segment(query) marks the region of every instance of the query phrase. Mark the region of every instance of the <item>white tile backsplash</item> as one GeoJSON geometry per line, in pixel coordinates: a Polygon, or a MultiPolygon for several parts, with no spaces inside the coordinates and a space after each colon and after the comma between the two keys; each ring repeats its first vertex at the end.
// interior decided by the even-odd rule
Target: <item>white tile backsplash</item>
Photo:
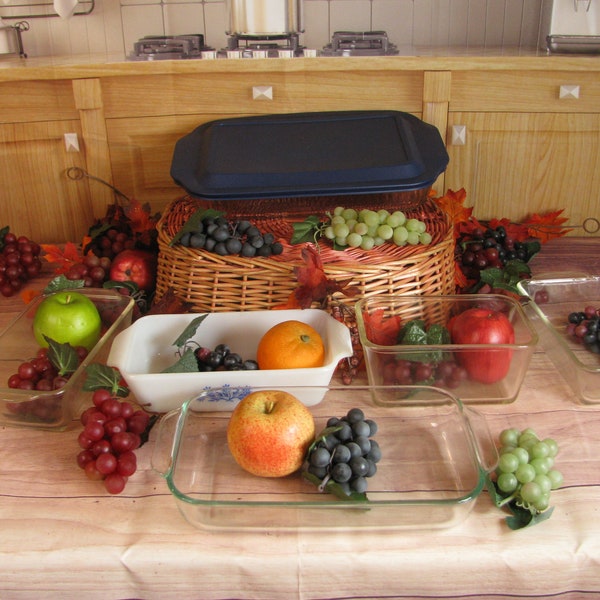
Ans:
{"type": "MultiPolygon", "coordinates": [[[[330,41],[333,32],[339,30],[385,30],[391,42],[401,47],[414,45],[471,47],[475,46],[494,47],[501,46],[536,47],[540,25],[541,0],[304,0],[304,32],[300,42],[307,47],[320,49],[330,41]]],[[[31,19],[29,31],[22,35],[28,56],[71,55],[94,53],[130,53],[135,41],[145,35],[163,35],[189,33],[203,33],[207,44],[218,49],[225,47],[227,42],[228,19],[225,0],[97,0],[92,14],[64,20],[55,18],[31,19]]],[[[12,0],[0,2],[0,15],[6,19],[12,0]]]]}

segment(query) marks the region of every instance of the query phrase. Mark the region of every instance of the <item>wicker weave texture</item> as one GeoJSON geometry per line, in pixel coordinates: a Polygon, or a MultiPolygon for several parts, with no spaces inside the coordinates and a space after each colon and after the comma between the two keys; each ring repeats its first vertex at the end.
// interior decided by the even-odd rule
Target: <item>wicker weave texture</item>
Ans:
{"type": "MultiPolygon", "coordinates": [[[[178,244],[170,245],[173,237],[199,205],[195,199],[186,197],[174,201],[164,213],[158,225],[159,260],[158,265],[157,298],[161,296],[170,288],[183,300],[190,303],[195,311],[202,312],[265,310],[284,304],[297,285],[294,269],[303,265],[300,246],[287,246],[283,255],[269,258],[245,258],[237,256],[221,256],[202,250],[188,248],[178,244]]],[[[431,245],[395,247],[386,244],[375,251],[365,252],[358,250],[335,251],[322,243],[320,250],[325,273],[329,279],[342,282],[350,279],[350,284],[359,288],[359,295],[348,299],[339,293],[334,299],[350,303],[359,298],[385,294],[418,294],[431,295],[450,294],[454,292],[454,238],[446,216],[427,200],[411,211],[406,211],[407,216],[424,219],[433,238],[431,245]]],[[[257,225],[264,231],[272,231],[289,240],[291,222],[284,217],[270,215],[258,220],[257,225]]]]}

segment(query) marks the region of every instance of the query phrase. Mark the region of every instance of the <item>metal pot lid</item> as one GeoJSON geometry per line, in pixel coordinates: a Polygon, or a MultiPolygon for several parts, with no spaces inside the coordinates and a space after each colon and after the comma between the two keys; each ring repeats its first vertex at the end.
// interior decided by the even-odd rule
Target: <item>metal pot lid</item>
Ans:
{"type": "Polygon", "coordinates": [[[174,181],[192,195],[208,199],[244,199],[397,192],[416,190],[431,186],[447,166],[449,158],[438,129],[409,114],[396,111],[342,111],[284,114],[216,120],[203,124],[176,142],[170,171],[174,181]]]}

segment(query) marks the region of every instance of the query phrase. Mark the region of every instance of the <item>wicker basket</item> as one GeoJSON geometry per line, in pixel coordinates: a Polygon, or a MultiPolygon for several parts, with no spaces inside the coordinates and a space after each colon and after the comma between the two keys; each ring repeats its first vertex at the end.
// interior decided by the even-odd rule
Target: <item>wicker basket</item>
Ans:
{"type": "MultiPolygon", "coordinates": [[[[283,255],[267,258],[245,258],[237,256],[221,256],[205,251],[170,243],[181,227],[198,208],[205,206],[204,201],[188,196],[176,200],[165,210],[158,225],[159,260],[158,266],[157,295],[158,299],[170,288],[198,312],[242,311],[270,309],[285,303],[297,284],[294,269],[302,265],[301,246],[285,244],[283,255]]],[[[407,215],[425,221],[433,239],[431,245],[395,247],[387,244],[368,252],[357,249],[335,251],[324,243],[319,246],[325,272],[328,278],[337,281],[351,280],[350,284],[359,288],[359,295],[349,299],[340,294],[335,299],[341,302],[353,302],[359,297],[367,297],[380,294],[448,294],[454,292],[454,240],[448,218],[433,201],[427,199],[418,201],[413,209],[402,208],[407,215]]],[[[291,211],[286,214],[263,214],[252,220],[264,231],[270,231],[288,241],[292,232],[291,211]]],[[[389,198],[371,197],[375,203],[367,208],[390,208],[389,198]]],[[[320,204],[318,209],[313,206],[314,214],[323,214],[324,209],[320,204]]],[[[345,205],[346,197],[337,198],[336,202],[345,205]]],[[[239,217],[228,211],[228,218],[239,217]]]]}

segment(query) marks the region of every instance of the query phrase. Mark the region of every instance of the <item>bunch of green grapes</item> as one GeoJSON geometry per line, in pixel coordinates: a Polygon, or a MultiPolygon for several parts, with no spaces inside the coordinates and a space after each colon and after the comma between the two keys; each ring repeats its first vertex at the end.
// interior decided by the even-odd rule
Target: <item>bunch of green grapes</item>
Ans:
{"type": "Polygon", "coordinates": [[[323,230],[323,235],[337,246],[360,248],[366,251],[386,243],[392,243],[399,246],[422,244],[426,245],[431,243],[433,237],[426,230],[426,224],[415,218],[407,218],[403,212],[398,210],[391,213],[384,209],[376,211],[368,209],[357,210],[338,206],[329,217],[329,222],[323,230]]]}
{"type": "Polygon", "coordinates": [[[541,441],[531,427],[520,431],[514,428],[502,430],[500,437],[500,455],[497,470],[497,486],[500,492],[506,497],[504,501],[516,500],[518,504],[536,512],[541,512],[548,509],[551,491],[559,488],[563,482],[562,473],[554,468],[554,461],[558,451],[558,443],[549,437],[541,441]]]}

